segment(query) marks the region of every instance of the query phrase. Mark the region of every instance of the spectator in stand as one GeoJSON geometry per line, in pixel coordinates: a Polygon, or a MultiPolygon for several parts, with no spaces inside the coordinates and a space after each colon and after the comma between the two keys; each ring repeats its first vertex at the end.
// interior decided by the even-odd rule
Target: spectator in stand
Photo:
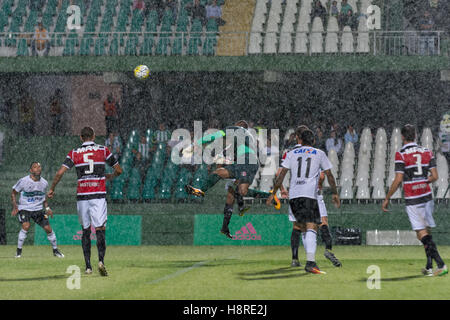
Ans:
{"type": "Polygon", "coordinates": [[[353,143],[353,145],[355,149],[356,150],[358,142],[358,135],[354,129],[352,125],[348,125],[347,130],[347,131],[344,137],[345,141],[345,143],[349,142],[353,143]]]}
{"type": "Polygon", "coordinates": [[[353,15],[353,10],[348,10],[346,16],[341,19],[341,27],[344,28],[345,26],[349,26],[353,32],[357,30],[358,22],[358,18],[354,13],[353,15]]]}
{"type": "Polygon", "coordinates": [[[203,22],[202,23],[204,26],[206,23],[206,10],[204,6],[200,3],[200,0],[195,0],[193,5],[191,4],[186,5],[186,9],[189,11],[190,11],[192,19],[198,19],[203,22]]]}
{"type": "Polygon", "coordinates": [[[117,129],[118,116],[117,109],[115,100],[113,97],[111,93],[110,92],[104,102],[105,119],[106,125],[106,129],[108,136],[110,132],[118,130],[117,129]]]}
{"type": "Polygon", "coordinates": [[[52,121],[51,134],[56,136],[63,135],[65,133],[62,127],[62,119],[64,103],[61,89],[56,89],[54,94],[50,99],[50,114],[52,121]]]}
{"type": "Polygon", "coordinates": [[[311,24],[316,16],[317,17],[321,18],[324,27],[326,26],[326,22],[327,14],[326,9],[319,0],[315,0],[315,2],[310,14],[311,18],[311,24]]]}
{"type": "Polygon", "coordinates": [[[105,146],[110,150],[117,160],[119,160],[121,155],[121,144],[120,139],[117,133],[115,132],[110,132],[106,140],[105,141],[105,146]]]}
{"type": "Polygon", "coordinates": [[[27,137],[34,135],[35,113],[35,102],[29,94],[24,94],[22,99],[19,103],[19,120],[20,124],[19,129],[20,134],[27,137]]]}
{"type": "Polygon", "coordinates": [[[429,31],[434,30],[435,23],[428,10],[426,10],[423,16],[419,22],[419,29],[422,31],[419,37],[419,53],[422,55],[435,55],[435,34],[429,31]]]}
{"type": "Polygon", "coordinates": [[[145,174],[150,163],[150,144],[145,135],[141,135],[137,150],[136,149],[132,149],[132,151],[135,155],[135,163],[137,168],[139,169],[141,177],[144,178],[145,174]]]}
{"type": "Polygon", "coordinates": [[[154,141],[156,144],[159,143],[167,143],[170,139],[171,135],[169,130],[167,130],[164,123],[160,123],[159,127],[158,131],[157,129],[154,135],[154,141]]]}
{"type": "Polygon", "coordinates": [[[170,9],[172,12],[173,19],[173,23],[175,23],[177,19],[177,8],[178,10],[177,2],[174,0],[167,0],[166,3],[166,10],[170,9]]]}
{"type": "Polygon", "coordinates": [[[43,27],[43,23],[39,22],[31,41],[32,53],[33,56],[37,56],[37,49],[40,53],[41,52],[45,49],[44,54],[44,56],[48,56],[50,49],[50,39],[47,30],[43,27]]]}
{"type": "Polygon", "coordinates": [[[347,0],[342,0],[341,6],[341,10],[339,14],[338,21],[339,25],[341,29],[345,26],[343,22],[348,20],[348,11],[351,10],[353,14],[353,9],[350,4],[348,4],[347,0]]]}
{"type": "Polygon", "coordinates": [[[132,9],[134,10],[139,9],[137,10],[141,10],[141,12],[144,12],[145,8],[145,4],[144,0],[134,0],[133,2],[132,9]]]}
{"type": "Polygon", "coordinates": [[[315,144],[317,148],[323,151],[327,150],[326,149],[326,143],[322,129],[320,126],[317,126],[316,130],[316,142],[315,144]]]}
{"type": "Polygon", "coordinates": [[[333,1],[330,8],[330,15],[335,17],[338,18],[339,16],[339,11],[337,5],[337,1],[333,1]]]}
{"type": "Polygon", "coordinates": [[[212,2],[213,3],[206,6],[206,16],[207,20],[211,19],[215,19],[218,26],[222,26],[226,24],[226,23],[222,18],[222,12],[221,7],[217,5],[217,0],[213,0],[212,2]]]}
{"type": "Polygon", "coordinates": [[[336,131],[334,130],[332,130],[330,134],[330,139],[329,137],[326,141],[326,147],[327,153],[331,151],[329,150],[335,150],[338,155],[341,153],[342,149],[342,140],[339,138],[337,138],[336,131]]]}

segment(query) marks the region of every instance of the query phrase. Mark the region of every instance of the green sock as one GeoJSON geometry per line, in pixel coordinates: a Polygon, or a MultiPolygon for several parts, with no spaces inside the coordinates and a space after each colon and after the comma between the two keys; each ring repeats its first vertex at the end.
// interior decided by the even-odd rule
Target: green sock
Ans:
{"type": "Polygon", "coordinates": [[[254,198],[258,197],[263,198],[268,198],[270,195],[270,193],[261,191],[260,190],[252,189],[249,188],[246,196],[248,197],[252,197],[254,198]]]}
{"type": "Polygon", "coordinates": [[[221,179],[219,175],[213,173],[213,174],[208,175],[205,186],[202,189],[202,191],[206,192],[207,190],[211,188],[221,179]]]}

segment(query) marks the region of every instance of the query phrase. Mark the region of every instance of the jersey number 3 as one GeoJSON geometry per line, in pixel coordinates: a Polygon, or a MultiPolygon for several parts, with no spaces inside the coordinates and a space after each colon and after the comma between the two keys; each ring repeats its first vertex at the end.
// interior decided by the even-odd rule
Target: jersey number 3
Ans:
{"type": "Polygon", "coordinates": [[[89,159],[89,157],[93,155],[93,153],[87,153],[83,155],[83,159],[84,163],[88,163],[89,165],[89,169],[85,170],[85,174],[89,174],[93,173],[94,169],[94,161],[93,159],[89,159]]]}
{"type": "Polygon", "coordinates": [[[414,175],[422,175],[423,172],[422,167],[422,158],[420,154],[414,154],[413,157],[417,158],[416,164],[417,166],[417,171],[414,172],[414,175]]]}

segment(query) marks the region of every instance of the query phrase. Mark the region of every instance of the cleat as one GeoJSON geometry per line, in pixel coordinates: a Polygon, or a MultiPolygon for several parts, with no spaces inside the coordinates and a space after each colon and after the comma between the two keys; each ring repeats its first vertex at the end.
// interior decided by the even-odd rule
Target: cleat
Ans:
{"type": "Polygon", "coordinates": [[[21,258],[22,249],[17,248],[17,249],[16,253],[15,258],[21,258]]]}
{"type": "Polygon", "coordinates": [[[280,201],[276,195],[275,193],[274,195],[273,192],[273,190],[271,190],[268,192],[272,194],[273,194],[273,201],[273,204],[276,210],[280,210],[281,206],[281,202],[280,201]]]}
{"type": "Polygon", "coordinates": [[[428,268],[423,268],[421,271],[423,275],[428,276],[433,276],[433,272],[432,268],[426,269],[428,268]]]}
{"type": "Polygon", "coordinates": [[[53,249],[53,255],[59,258],[64,258],[64,255],[56,248],[57,249],[53,249]]]}
{"type": "Polygon", "coordinates": [[[326,272],[320,270],[316,263],[314,263],[308,264],[308,262],[305,268],[305,271],[310,273],[317,274],[326,274],[326,272]]]}
{"type": "Polygon", "coordinates": [[[325,250],[324,255],[333,265],[333,266],[337,267],[341,267],[342,265],[342,263],[337,259],[333,253],[328,250],[325,250]]]}
{"type": "Polygon", "coordinates": [[[221,230],[219,231],[227,237],[227,238],[232,239],[232,235],[230,234],[229,230],[221,230]]]}
{"type": "Polygon", "coordinates": [[[441,268],[435,268],[437,269],[433,272],[433,276],[442,276],[446,274],[448,274],[448,270],[446,265],[445,265],[441,268]]]}
{"type": "Polygon", "coordinates": [[[99,262],[98,266],[100,275],[103,276],[108,276],[108,274],[106,270],[106,268],[102,262],[99,262]]]}
{"type": "Polygon", "coordinates": [[[89,275],[93,273],[91,272],[93,272],[91,268],[86,268],[85,273],[85,274],[89,275]]]}
{"type": "Polygon", "coordinates": [[[239,216],[241,216],[241,217],[245,215],[245,214],[250,208],[250,206],[246,206],[244,207],[239,207],[239,216]]]}
{"type": "Polygon", "coordinates": [[[192,187],[194,186],[189,185],[185,185],[185,190],[188,194],[193,195],[199,197],[204,197],[205,195],[205,193],[200,189],[192,187]]]}
{"type": "Polygon", "coordinates": [[[301,264],[298,259],[293,259],[291,265],[291,267],[301,267],[301,264]]]}

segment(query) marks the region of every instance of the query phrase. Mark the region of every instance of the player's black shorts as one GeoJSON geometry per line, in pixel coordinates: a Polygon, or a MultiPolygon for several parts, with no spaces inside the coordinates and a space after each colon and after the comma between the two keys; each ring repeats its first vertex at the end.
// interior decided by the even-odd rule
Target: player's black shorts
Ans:
{"type": "Polygon", "coordinates": [[[229,173],[231,179],[235,179],[239,180],[239,184],[247,183],[250,184],[252,183],[257,172],[259,168],[259,164],[231,164],[224,167],[226,168],[229,173]]]}
{"type": "Polygon", "coordinates": [[[300,197],[298,198],[294,198],[289,200],[289,202],[292,212],[298,223],[312,223],[321,224],[321,220],[318,202],[316,199],[309,198],[305,197],[300,197]]]}
{"type": "Polygon", "coordinates": [[[37,224],[42,227],[49,225],[49,221],[47,216],[46,218],[46,214],[45,211],[30,211],[22,210],[18,212],[17,216],[20,223],[30,222],[31,218],[37,224]]]}

